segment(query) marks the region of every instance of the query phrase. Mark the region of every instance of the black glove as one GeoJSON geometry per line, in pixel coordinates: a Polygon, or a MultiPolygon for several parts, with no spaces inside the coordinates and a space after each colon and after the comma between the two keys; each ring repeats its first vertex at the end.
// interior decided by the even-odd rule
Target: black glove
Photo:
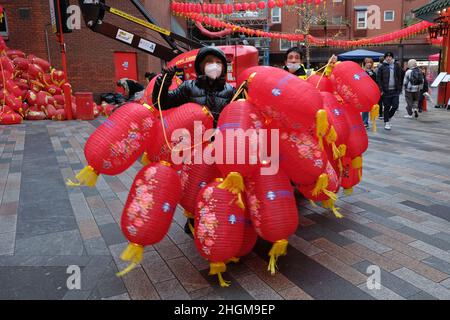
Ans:
{"type": "Polygon", "coordinates": [[[174,66],[172,67],[168,67],[163,69],[161,74],[162,75],[157,78],[156,83],[157,86],[161,86],[163,80],[165,75],[166,75],[164,83],[164,86],[167,87],[171,85],[173,77],[175,76],[176,72],[176,67],[174,66]]]}

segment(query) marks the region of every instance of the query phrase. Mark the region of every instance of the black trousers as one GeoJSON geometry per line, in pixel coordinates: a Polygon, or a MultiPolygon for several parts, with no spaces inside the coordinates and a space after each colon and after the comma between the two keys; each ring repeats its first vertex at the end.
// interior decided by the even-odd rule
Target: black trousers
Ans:
{"type": "Polygon", "coordinates": [[[384,123],[389,122],[391,118],[392,118],[399,107],[399,93],[396,91],[390,91],[388,92],[383,94],[382,98],[383,102],[384,112],[384,123]]]}
{"type": "Polygon", "coordinates": [[[383,117],[384,113],[383,112],[383,98],[381,95],[379,102],[378,101],[379,109],[379,117],[383,117]]]}

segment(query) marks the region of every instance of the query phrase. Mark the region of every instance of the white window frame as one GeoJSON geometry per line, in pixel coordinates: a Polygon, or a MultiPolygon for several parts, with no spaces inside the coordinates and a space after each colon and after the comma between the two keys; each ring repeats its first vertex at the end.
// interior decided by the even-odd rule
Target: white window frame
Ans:
{"type": "Polygon", "coordinates": [[[356,11],[356,29],[360,30],[365,29],[367,29],[367,23],[368,15],[368,11],[364,11],[360,10],[362,11],[356,11]],[[364,14],[364,26],[363,26],[358,25],[363,22],[359,22],[360,14],[364,14]]]}
{"type": "Polygon", "coordinates": [[[286,40],[284,39],[280,39],[279,44],[280,51],[286,51],[292,47],[296,46],[295,45],[295,42],[293,41],[286,40]],[[288,44],[288,47],[283,47],[283,44],[288,44]]]}
{"type": "Polygon", "coordinates": [[[281,8],[277,7],[271,9],[271,23],[278,24],[282,22],[282,12],[281,8]],[[278,14],[274,14],[274,11],[278,11],[278,14]],[[278,19],[273,19],[276,18],[278,19]]]}
{"type": "Polygon", "coordinates": [[[5,40],[8,40],[9,38],[9,33],[8,18],[6,10],[4,10],[3,23],[4,25],[5,23],[5,31],[1,31],[0,34],[5,40]]]}
{"type": "Polygon", "coordinates": [[[384,13],[384,21],[387,22],[391,22],[395,21],[395,10],[385,10],[384,13]],[[390,12],[392,12],[392,19],[386,19],[386,14],[390,12]]]}

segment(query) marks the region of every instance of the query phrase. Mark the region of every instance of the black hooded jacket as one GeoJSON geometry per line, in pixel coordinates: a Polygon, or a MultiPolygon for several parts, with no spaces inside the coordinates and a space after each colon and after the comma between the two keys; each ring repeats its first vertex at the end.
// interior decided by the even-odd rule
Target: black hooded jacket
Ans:
{"type": "MultiPolygon", "coordinates": [[[[183,82],[177,89],[170,91],[168,89],[172,82],[166,78],[161,94],[160,101],[162,110],[166,110],[175,107],[191,102],[208,107],[214,118],[214,124],[216,125],[220,114],[226,105],[230,103],[236,91],[236,89],[225,81],[225,76],[227,69],[227,62],[224,53],[219,49],[212,47],[203,47],[199,52],[195,61],[195,68],[198,78],[195,80],[188,80],[183,82]],[[220,78],[213,80],[205,76],[203,71],[200,67],[201,63],[207,55],[213,55],[217,57],[222,61],[223,67],[222,74],[220,78]]],[[[160,89],[160,85],[161,81],[156,81],[152,96],[153,102],[156,106],[160,89]]]]}

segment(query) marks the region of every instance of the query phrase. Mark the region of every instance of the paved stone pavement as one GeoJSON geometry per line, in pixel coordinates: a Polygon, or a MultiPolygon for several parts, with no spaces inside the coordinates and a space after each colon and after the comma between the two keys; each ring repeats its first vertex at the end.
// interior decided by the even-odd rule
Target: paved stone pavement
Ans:
{"type": "Polygon", "coordinates": [[[370,133],[370,147],[365,157],[364,180],[352,196],[341,196],[338,204],[346,218],[337,221],[328,211],[313,207],[305,199],[298,198],[300,225],[295,235],[291,237],[287,256],[279,259],[279,272],[273,277],[267,271],[269,243],[259,241],[253,252],[238,264],[230,266],[224,277],[232,282],[232,286],[226,289],[218,287],[216,278],[208,276],[208,265],[197,253],[192,239],[183,233],[184,218],[178,209],[168,235],[161,243],[146,249],[142,264],[121,279],[114,274],[126,265],[117,258],[127,244],[119,226],[121,211],[133,178],[141,166],[137,163],[125,173],[115,177],[101,176],[95,188],[67,188],[63,182],[84,167],[83,144],[103,119],[87,122],[27,122],[20,126],[0,126],[0,299],[292,299],[450,299],[450,112],[434,108],[416,120],[403,119],[403,107],[393,122],[393,131],[387,132],[381,128],[377,134],[370,133]],[[69,276],[66,269],[71,265],[79,266],[82,275],[81,290],[68,290],[66,283],[69,276]],[[371,264],[381,268],[381,287],[378,291],[367,288],[368,268],[371,264]]]}

